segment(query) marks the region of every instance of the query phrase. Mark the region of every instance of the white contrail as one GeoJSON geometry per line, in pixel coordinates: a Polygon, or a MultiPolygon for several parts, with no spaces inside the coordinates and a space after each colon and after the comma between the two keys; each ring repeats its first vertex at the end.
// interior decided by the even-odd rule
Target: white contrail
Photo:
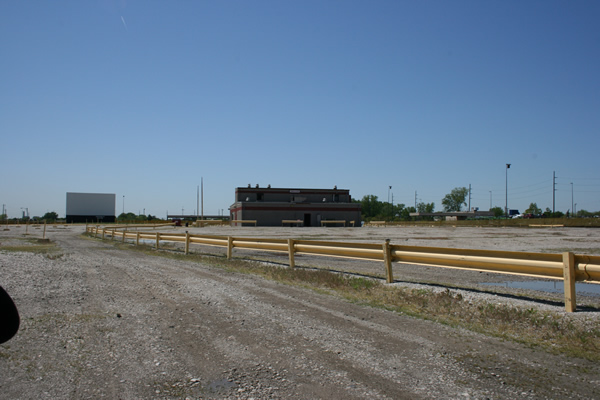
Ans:
{"type": "Polygon", "coordinates": [[[121,19],[124,26],[127,31],[127,26],[125,21],[122,15],[121,18],[121,19]]]}

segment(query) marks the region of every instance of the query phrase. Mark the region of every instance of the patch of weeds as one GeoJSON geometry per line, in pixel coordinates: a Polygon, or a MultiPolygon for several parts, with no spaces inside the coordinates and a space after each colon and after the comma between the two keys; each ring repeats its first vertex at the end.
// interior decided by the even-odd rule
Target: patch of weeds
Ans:
{"type": "Polygon", "coordinates": [[[60,257],[64,254],[59,253],[59,247],[55,243],[49,242],[39,242],[38,239],[30,238],[18,238],[18,241],[24,242],[21,244],[12,245],[4,246],[0,246],[0,250],[10,252],[25,252],[37,254],[42,254],[46,256],[51,259],[55,259],[60,257]]]}
{"type": "Polygon", "coordinates": [[[600,361],[600,326],[591,327],[577,324],[562,314],[539,310],[535,308],[521,308],[506,304],[490,303],[467,303],[460,294],[450,290],[414,289],[385,285],[382,280],[358,277],[331,271],[298,267],[293,269],[259,262],[240,259],[227,260],[224,256],[212,256],[208,257],[195,253],[186,255],[182,252],[167,251],[159,252],[148,246],[118,245],[125,248],[150,254],[193,262],[201,262],[233,272],[258,275],[275,281],[307,288],[323,293],[336,294],[350,301],[404,313],[408,315],[466,329],[532,346],[539,346],[553,353],[562,353],[595,361],[600,361]]]}
{"type": "Polygon", "coordinates": [[[551,253],[555,253],[572,252],[576,254],[593,255],[600,255],[600,248],[562,248],[556,249],[558,248],[555,248],[551,249],[546,249],[542,250],[542,252],[551,253]]]}

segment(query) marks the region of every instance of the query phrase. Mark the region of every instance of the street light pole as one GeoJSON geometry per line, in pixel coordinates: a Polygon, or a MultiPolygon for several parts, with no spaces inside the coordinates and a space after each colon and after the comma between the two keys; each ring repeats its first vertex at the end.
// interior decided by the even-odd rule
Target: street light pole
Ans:
{"type": "MultiPolygon", "coordinates": [[[[393,186],[389,186],[388,191],[388,207],[390,207],[390,191],[392,187],[393,186]]],[[[390,208],[390,219],[391,221],[392,212],[393,212],[390,208]]]]}
{"type": "Polygon", "coordinates": [[[572,204],[571,211],[573,217],[574,211],[574,197],[573,186],[573,182],[571,182],[572,196],[572,204]]]}
{"type": "Polygon", "coordinates": [[[508,217],[508,206],[507,197],[508,199],[507,190],[507,172],[511,165],[512,164],[507,163],[506,165],[506,169],[505,188],[505,216],[508,217]]]}

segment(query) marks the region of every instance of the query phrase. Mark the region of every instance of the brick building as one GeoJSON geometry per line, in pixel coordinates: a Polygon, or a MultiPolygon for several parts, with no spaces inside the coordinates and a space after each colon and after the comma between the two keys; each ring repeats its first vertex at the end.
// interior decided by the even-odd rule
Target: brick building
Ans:
{"type": "Polygon", "coordinates": [[[238,187],[235,191],[235,202],[229,207],[231,222],[239,227],[242,223],[234,221],[256,221],[256,226],[274,226],[295,225],[308,227],[313,226],[361,226],[361,203],[353,203],[349,191],[345,189],[308,189],[286,188],[268,188],[252,187],[238,187]]]}

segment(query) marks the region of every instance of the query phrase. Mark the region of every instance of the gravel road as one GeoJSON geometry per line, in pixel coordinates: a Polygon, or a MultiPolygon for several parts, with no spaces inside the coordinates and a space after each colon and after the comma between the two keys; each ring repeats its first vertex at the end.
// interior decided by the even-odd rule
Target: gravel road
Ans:
{"type": "MultiPolygon", "coordinates": [[[[600,398],[600,368],[592,362],[571,358],[396,313],[349,303],[336,297],[210,266],[122,250],[105,241],[81,237],[82,227],[51,227],[46,235],[60,247],[60,254],[53,256],[23,252],[2,251],[2,246],[13,244],[25,233],[23,227],[0,232],[0,284],[11,294],[21,313],[21,329],[14,338],[0,346],[0,399],[69,399],[92,398],[129,399],[285,399],[431,399],[600,398]]],[[[208,234],[301,237],[337,240],[403,241],[418,245],[499,249],[512,243],[510,250],[559,251],[569,248],[597,255],[600,230],[522,230],[478,231],[474,229],[437,231],[418,228],[287,230],[212,228],[200,232],[208,234]]],[[[408,266],[398,284],[432,281],[462,282],[469,288],[498,275],[408,266]]],[[[381,268],[378,263],[350,263],[335,259],[298,258],[297,263],[363,271],[381,268]]],[[[573,318],[598,324],[598,311],[573,313],[573,318]]],[[[481,294],[508,301],[499,287],[497,294],[481,294]]],[[[584,299],[593,306],[600,303],[596,295],[584,299]]],[[[561,304],[549,305],[562,313],[561,304]]]]}

